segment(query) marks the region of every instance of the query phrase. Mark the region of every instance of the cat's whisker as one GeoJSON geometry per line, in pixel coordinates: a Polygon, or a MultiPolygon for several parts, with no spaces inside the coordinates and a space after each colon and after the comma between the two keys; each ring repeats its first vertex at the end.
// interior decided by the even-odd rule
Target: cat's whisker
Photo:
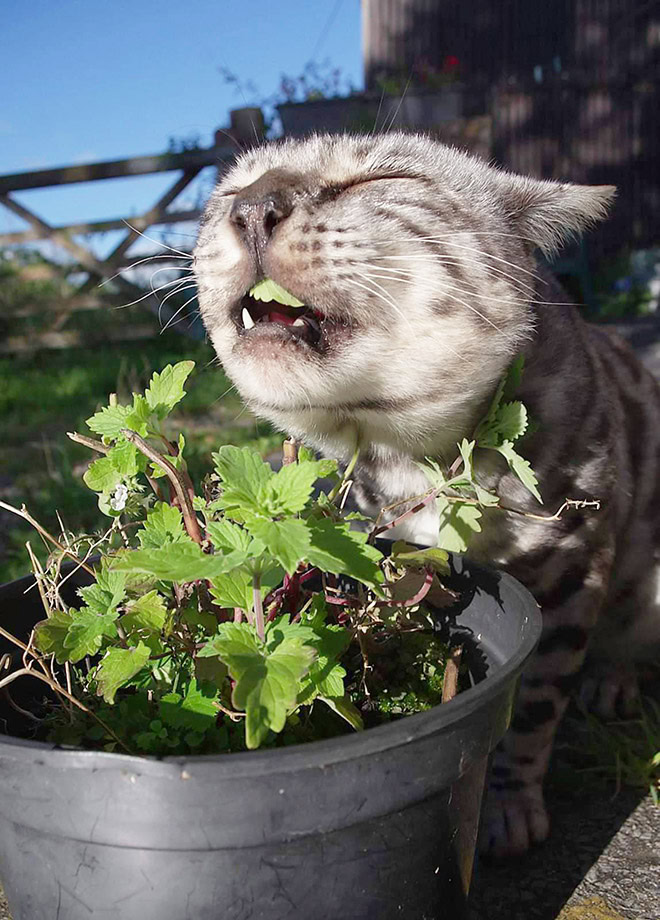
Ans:
{"type": "Polygon", "coordinates": [[[123,221],[129,229],[143,238],[165,249],[167,249],[174,253],[184,257],[190,257],[190,253],[185,252],[169,246],[161,241],[147,235],[131,225],[128,221],[123,221]]]}
{"type": "MultiPolygon", "coordinates": [[[[461,354],[443,341],[441,346],[450,352],[462,362],[471,367],[471,363],[461,354]]],[[[371,294],[379,297],[384,300],[384,298],[377,292],[363,284],[352,279],[348,279],[348,284],[357,286],[366,290],[371,294]]],[[[395,306],[396,312],[410,325],[409,321],[401,311],[395,306]]]]}
{"type": "MultiPolygon", "coordinates": [[[[463,300],[457,297],[453,292],[463,293],[469,296],[471,292],[465,292],[455,288],[439,288],[438,291],[443,296],[449,297],[469,309],[504,336],[508,338],[514,338],[511,334],[502,329],[494,322],[482,313],[475,307],[463,300]]],[[[410,278],[400,277],[390,279],[385,275],[374,275],[373,273],[369,275],[369,280],[378,277],[388,280],[395,280],[403,284],[413,286],[413,282],[410,278]]]]}
{"type": "Polygon", "coordinates": [[[183,287],[178,288],[168,293],[163,299],[160,303],[159,308],[159,315],[162,308],[170,297],[177,295],[182,294],[197,287],[194,285],[188,285],[183,287]]]}
{"type": "MultiPolygon", "coordinates": [[[[419,273],[410,270],[393,268],[385,266],[377,266],[367,263],[367,267],[383,273],[387,273],[393,276],[400,276],[398,280],[409,279],[407,278],[421,280],[419,273]]],[[[507,303],[526,307],[532,304],[545,305],[573,306],[568,302],[557,302],[559,301],[547,302],[539,301],[534,297],[517,299],[517,298],[505,297],[507,303]]],[[[503,299],[501,296],[494,296],[477,292],[462,289],[452,286],[451,290],[469,297],[473,297],[492,302],[501,303],[503,299]]]]}
{"type": "MultiPolygon", "coordinates": [[[[158,274],[165,271],[172,270],[171,268],[164,267],[158,269],[152,273],[149,282],[151,290],[153,291],[153,281],[158,274]]],[[[176,279],[172,279],[172,281],[191,279],[194,277],[191,272],[187,272],[187,273],[183,275],[176,279]]],[[[181,271],[184,270],[180,267],[175,270],[181,271]]]]}
{"type": "Polygon", "coordinates": [[[161,330],[161,334],[168,328],[172,328],[188,319],[190,320],[186,329],[191,329],[197,320],[200,310],[194,310],[191,312],[187,312],[178,319],[174,320],[174,318],[170,319],[166,327],[161,330]]]}
{"type": "MultiPolygon", "coordinates": [[[[420,253],[416,253],[408,256],[377,256],[377,260],[391,260],[402,261],[409,263],[414,261],[438,264],[466,266],[465,261],[454,259],[448,259],[444,257],[435,257],[430,254],[420,253]]],[[[482,272],[485,268],[490,272],[498,275],[511,281],[521,295],[527,294],[531,297],[535,292],[534,287],[527,282],[515,277],[504,271],[496,266],[490,265],[486,266],[473,260],[469,264],[476,265],[482,272]]]]}
{"type": "Polygon", "coordinates": [[[484,321],[495,329],[499,333],[505,337],[514,340],[516,337],[502,329],[494,322],[472,305],[458,297],[449,290],[443,292],[445,296],[449,297],[453,300],[461,304],[477,315],[484,321]]]}
{"type": "MultiPolygon", "coordinates": [[[[183,311],[184,311],[188,304],[195,300],[196,296],[196,293],[186,301],[173,315],[167,322],[161,330],[161,334],[173,325],[176,317],[183,311]]],[[[164,304],[161,303],[161,309],[164,304]]],[[[159,313],[160,315],[160,308],[159,313]]]]}
{"type": "Polygon", "coordinates": [[[418,243],[423,242],[436,243],[451,246],[462,251],[476,253],[482,257],[500,262],[528,275],[539,282],[547,283],[545,279],[533,272],[507,260],[484,251],[484,250],[458,243],[446,237],[417,237],[408,239],[402,238],[397,240],[377,241],[388,243],[418,243]]]}
{"type": "Polygon", "coordinates": [[[411,83],[413,75],[412,69],[398,103],[387,126],[382,133],[386,133],[390,131],[395,122],[411,83]]]}
{"type": "Polygon", "coordinates": [[[372,275],[366,275],[361,272],[355,272],[366,282],[371,283],[382,292],[383,296],[387,297],[391,306],[395,311],[404,321],[412,329],[409,319],[405,315],[398,307],[388,291],[374,280],[372,275]]]}
{"type": "Polygon", "coordinates": [[[148,291],[138,298],[131,302],[119,306],[115,309],[124,309],[136,305],[146,299],[156,295],[158,292],[181,282],[182,278],[176,278],[154,289],[148,291]]]}
{"type": "MultiPolygon", "coordinates": [[[[170,260],[177,259],[181,260],[192,261],[191,257],[178,256],[167,254],[155,254],[141,259],[128,266],[122,268],[112,276],[99,283],[98,288],[103,287],[112,281],[142,264],[150,262],[157,259],[165,259],[170,260]]],[[[169,270],[181,270],[179,266],[171,266],[169,270]]]]}
{"type": "MultiPolygon", "coordinates": [[[[214,404],[219,402],[233,390],[236,390],[236,385],[232,384],[218,397],[214,400],[214,404]]],[[[205,367],[208,368],[212,362],[211,360],[205,367]]],[[[218,365],[221,362],[217,361],[218,365]]]]}

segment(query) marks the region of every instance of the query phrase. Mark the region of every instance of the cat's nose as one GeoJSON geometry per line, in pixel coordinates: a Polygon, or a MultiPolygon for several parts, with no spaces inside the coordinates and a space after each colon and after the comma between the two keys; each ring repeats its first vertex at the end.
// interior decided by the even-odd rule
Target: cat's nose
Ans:
{"type": "Polygon", "coordinates": [[[229,219],[240,235],[248,245],[255,250],[258,257],[262,254],[276,227],[290,215],[294,208],[296,196],[296,175],[285,170],[273,169],[263,174],[260,178],[242,190],[237,194],[232,206],[229,219]]]}

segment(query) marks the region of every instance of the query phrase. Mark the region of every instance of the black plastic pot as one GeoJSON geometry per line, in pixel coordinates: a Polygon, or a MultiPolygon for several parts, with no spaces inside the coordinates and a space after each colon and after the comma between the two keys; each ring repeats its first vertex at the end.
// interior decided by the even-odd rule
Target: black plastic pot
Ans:
{"type": "MultiPolygon", "coordinates": [[[[15,920],[340,920],[461,920],[465,915],[488,756],[509,724],[518,675],[536,645],[541,629],[539,609],[529,593],[512,579],[455,558],[453,581],[465,589],[449,630],[471,649],[474,674],[483,669],[485,679],[444,706],[359,734],[283,749],[207,757],[156,759],[77,750],[5,737],[0,741],[0,875],[15,920]]],[[[43,617],[36,590],[24,595],[30,578],[0,588],[0,621],[8,630],[27,637],[32,624],[43,617]]],[[[42,695],[42,685],[27,677],[12,684],[12,694],[22,702],[42,695]]],[[[9,725],[18,714],[8,708],[2,712],[9,725]]]]}

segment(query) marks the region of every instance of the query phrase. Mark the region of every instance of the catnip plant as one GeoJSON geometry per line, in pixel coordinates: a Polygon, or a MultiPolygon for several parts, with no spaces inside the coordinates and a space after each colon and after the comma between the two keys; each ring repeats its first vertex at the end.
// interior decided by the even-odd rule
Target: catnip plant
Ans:
{"type": "MultiPolygon", "coordinates": [[[[102,537],[63,544],[38,525],[42,534],[59,550],[44,569],[31,554],[46,615],[36,626],[27,645],[0,628],[1,634],[23,649],[24,667],[0,680],[5,688],[17,677],[30,675],[46,683],[60,703],[48,703],[38,718],[41,734],[60,743],[159,755],[226,752],[312,740],[363,728],[444,702],[456,692],[460,650],[450,648],[441,631],[442,610],[456,599],[442,581],[449,571],[447,550],[464,552],[483,515],[499,506],[499,497],[477,483],[475,449],[498,451],[530,492],[540,501],[536,476],[513,446],[529,427],[525,406],[511,398],[522,374],[522,359],[514,362],[472,438],[457,445],[458,457],[447,470],[429,458],[421,465],[429,479],[429,491],[382,523],[344,509],[358,450],[341,476],[334,460],[318,459],[304,447],[285,441],[283,466],[275,472],[253,448],[225,445],[212,455],[213,468],[196,489],[187,470],[184,435],[171,441],[163,423],[183,398],[193,362],[184,361],[154,374],[147,389],[123,406],[114,398],[86,422],[98,439],[74,433],[69,436],[99,454],[83,477],[110,523],[102,537]],[[433,501],[440,520],[438,547],[420,548],[396,540],[385,554],[378,538],[433,501]],[[89,584],[78,588],[75,605],[63,599],[62,553],[87,573],[89,584]]],[[[25,510],[4,506],[36,524],[25,510]]]]}

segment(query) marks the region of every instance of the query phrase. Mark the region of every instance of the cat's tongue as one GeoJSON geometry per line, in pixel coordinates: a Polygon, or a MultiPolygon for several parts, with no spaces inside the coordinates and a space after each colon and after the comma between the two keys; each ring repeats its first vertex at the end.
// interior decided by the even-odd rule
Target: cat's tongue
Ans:
{"type": "Polygon", "coordinates": [[[290,316],[284,313],[276,311],[269,311],[268,316],[268,322],[278,322],[286,324],[291,325],[295,322],[296,318],[295,316],[290,316]]]}

